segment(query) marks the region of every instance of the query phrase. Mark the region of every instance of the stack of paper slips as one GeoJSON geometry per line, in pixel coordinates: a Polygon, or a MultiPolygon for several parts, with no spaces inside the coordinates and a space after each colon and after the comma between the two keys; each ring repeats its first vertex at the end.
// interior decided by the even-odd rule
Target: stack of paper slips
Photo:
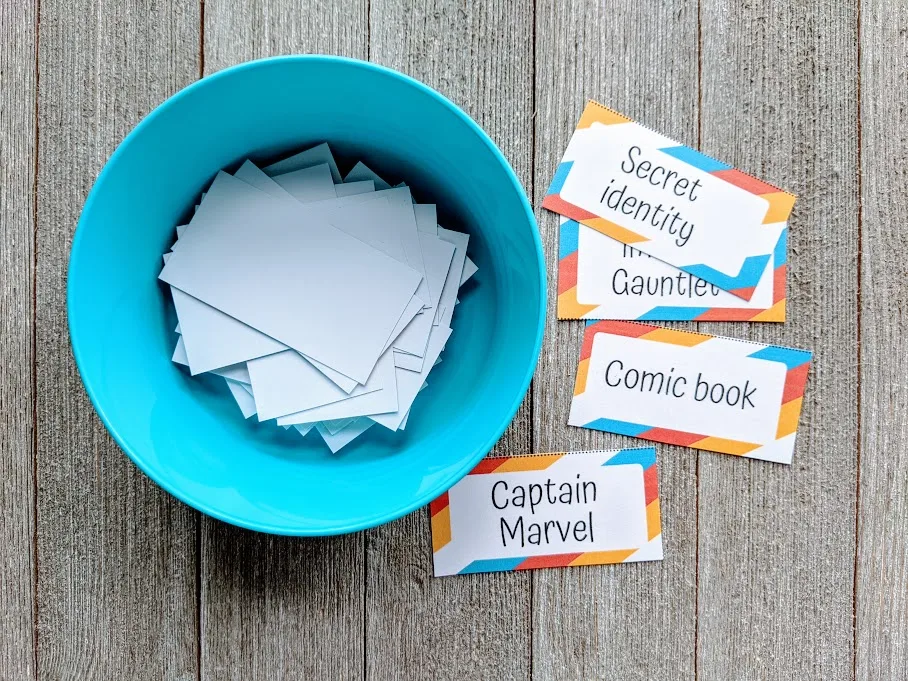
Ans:
{"type": "Polygon", "coordinates": [[[360,162],[342,179],[328,145],[322,144],[261,169],[248,160],[232,175],[219,171],[188,224],[176,227],[177,237],[159,278],[170,285],[180,333],[172,360],[187,366],[192,375],[212,373],[222,377],[246,419],[254,415],[305,435],[315,429],[334,453],[376,424],[392,430],[404,430],[413,403],[451,335],[451,324],[460,286],[478,270],[466,255],[469,235],[440,228],[434,205],[415,204],[406,185],[393,188],[360,162]]]}

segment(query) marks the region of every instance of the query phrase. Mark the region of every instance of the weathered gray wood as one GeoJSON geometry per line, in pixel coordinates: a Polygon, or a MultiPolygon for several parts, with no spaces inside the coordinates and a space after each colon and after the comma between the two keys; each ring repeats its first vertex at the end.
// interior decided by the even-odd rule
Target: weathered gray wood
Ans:
{"type": "Polygon", "coordinates": [[[34,626],[35,568],[34,561],[34,393],[33,389],[34,287],[35,90],[36,86],[35,58],[37,7],[35,0],[16,4],[0,3],[0,452],[0,603],[0,678],[25,679],[35,677],[34,626]]]}
{"type": "Polygon", "coordinates": [[[800,195],[790,223],[788,321],[784,324],[703,324],[700,330],[811,349],[815,354],[801,418],[801,431],[791,467],[706,453],[700,455],[699,528],[698,669],[700,680],[753,679],[849,679],[853,671],[852,597],[855,529],[858,249],[856,37],[857,19],[854,4],[825,1],[775,4],[709,0],[701,4],[702,83],[701,150],[800,195]]]}
{"type": "MultiPolygon", "coordinates": [[[[371,679],[525,679],[530,673],[530,629],[531,575],[514,573],[435,579],[432,575],[431,534],[427,510],[423,509],[403,519],[367,533],[366,678],[371,679]]],[[[500,147],[526,187],[532,176],[532,55],[533,9],[530,0],[495,0],[487,3],[464,0],[371,0],[370,59],[412,75],[440,91],[470,114],[500,147]]],[[[530,402],[526,401],[493,453],[500,455],[531,453],[530,402]]]]}
{"type": "Polygon", "coordinates": [[[361,679],[363,664],[363,557],[361,536],[319,539],[276,537],[240,530],[205,517],[202,536],[201,679],[361,679]]]}
{"type": "MultiPolygon", "coordinates": [[[[658,455],[665,555],[664,562],[542,571],[535,574],[533,676],[540,679],[692,679],[694,672],[696,509],[696,455],[678,447],[659,446],[658,455]]],[[[535,206],[539,205],[587,99],[593,98],[684,142],[697,143],[697,3],[689,0],[672,3],[598,2],[544,0],[537,3],[535,206]]],[[[566,426],[584,323],[556,320],[558,220],[554,214],[539,209],[538,216],[548,262],[549,304],[546,341],[534,384],[534,443],[538,451],[563,451],[647,445],[642,441],[566,426]]]]}
{"type": "MultiPolygon", "coordinates": [[[[737,678],[899,679],[908,667],[908,448],[908,348],[904,339],[908,272],[901,257],[908,245],[899,217],[907,209],[904,124],[907,55],[901,32],[908,17],[899,3],[871,0],[861,4],[861,64],[857,57],[857,11],[853,4],[819,0],[794,5],[704,0],[697,25],[697,2],[680,0],[672,5],[539,0],[535,20],[530,0],[483,2],[370,0],[322,3],[275,0],[205,0],[205,51],[199,56],[200,4],[41,0],[39,74],[35,77],[36,1],[0,6],[0,496],[0,678],[528,678],[737,678]],[[708,324],[702,330],[811,348],[816,352],[793,466],[788,467],[659,446],[666,558],[662,563],[438,579],[431,576],[429,529],[424,511],[363,536],[317,541],[265,537],[201,519],[201,623],[196,612],[196,514],[165,495],[133,468],[95,418],[72,363],[65,321],[65,274],[71,236],[88,188],[116,143],[152,107],[197,76],[242,60],[286,51],[337,52],[371,58],[418,76],[466,108],[502,147],[538,205],[587,96],[597,98],[682,141],[799,193],[790,239],[789,321],[784,325],[708,324]],[[861,150],[859,146],[857,69],[861,68],[861,150]],[[34,103],[39,81],[37,135],[34,103]]],[[[538,211],[551,276],[547,339],[532,396],[497,450],[504,454],[639,444],[632,440],[565,427],[583,325],[555,321],[556,217],[538,211]]]]}
{"type": "Polygon", "coordinates": [[[127,132],[159,102],[198,76],[198,5],[179,2],[100,3],[93,0],[42,0],[40,7],[37,212],[37,334],[38,610],[38,677],[42,679],[88,679],[195,678],[197,673],[196,554],[196,514],[161,491],[134,467],[106,433],[85,395],[71,356],[66,323],[65,284],[70,242],[85,196],[106,159],[127,132]]]}
{"type": "Polygon", "coordinates": [[[908,51],[904,34],[908,21],[908,10],[903,3],[880,0],[862,4],[860,61],[862,202],[861,240],[860,391],[860,453],[856,601],[856,678],[880,681],[904,677],[908,671],[908,338],[908,271],[904,254],[908,253],[908,237],[902,217],[908,209],[908,185],[904,166],[908,155],[908,136],[905,129],[905,111],[908,106],[908,51]]]}
{"type": "Polygon", "coordinates": [[[313,0],[204,0],[204,69],[206,75],[240,62],[282,54],[305,53],[336,54],[365,59],[367,55],[368,26],[367,15],[368,3],[364,0],[332,0],[328,2],[313,0]]]}
{"type": "MultiPolygon", "coordinates": [[[[202,679],[357,679],[363,676],[363,625],[364,555],[362,534],[320,540],[265,537],[203,517],[201,542],[202,596],[202,642],[201,671],[202,679]]],[[[279,0],[206,0],[205,5],[204,56],[206,74],[246,60],[287,53],[336,53],[365,59],[367,50],[367,0],[334,0],[330,2],[279,0]]]]}

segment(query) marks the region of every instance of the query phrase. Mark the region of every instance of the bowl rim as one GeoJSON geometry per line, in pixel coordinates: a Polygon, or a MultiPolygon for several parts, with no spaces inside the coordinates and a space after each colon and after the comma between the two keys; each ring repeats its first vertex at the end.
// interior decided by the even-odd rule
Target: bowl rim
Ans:
{"type": "Polygon", "coordinates": [[[524,189],[506,157],[483,129],[457,105],[431,87],[399,71],[359,59],[332,55],[313,54],[276,56],[240,63],[199,79],[168,97],[143,118],[116,147],[94,182],[81,211],[74,235],[67,267],[67,322],[74,359],[83,385],[92,404],[103,424],[119,446],[142,472],[161,488],[180,501],[209,516],[233,525],[264,533],[288,536],[328,536],[352,533],[385,524],[422,508],[447,491],[477,465],[496,444],[512,421],[528,390],[539,360],[546,319],[547,299],[546,265],[538,228],[531,230],[536,251],[540,286],[537,330],[531,362],[506,417],[493,434],[455,469],[399,508],[366,518],[319,528],[257,522],[210,505],[161,476],[145,459],[140,452],[134,450],[119,432],[97,399],[92,379],[84,373],[78,335],[73,329],[74,303],[73,265],[84,235],[83,222],[91,211],[99,187],[123,150],[156,118],[183,98],[214,81],[230,77],[236,73],[279,63],[314,62],[341,64],[371,71],[394,78],[420,91],[450,110],[478,136],[501,165],[521,200],[529,225],[536,226],[535,216],[524,189]]]}

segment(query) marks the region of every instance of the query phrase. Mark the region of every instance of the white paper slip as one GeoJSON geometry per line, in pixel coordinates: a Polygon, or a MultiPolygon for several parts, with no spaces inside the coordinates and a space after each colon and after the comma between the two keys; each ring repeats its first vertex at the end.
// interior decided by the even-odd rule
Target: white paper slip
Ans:
{"type": "MultiPolygon", "coordinates": [[[[328,211],[334,225],[350,233],[348,227],[351,223],[349,211],[358,210],[365,215],[377,210],[376,206],[387,204],[390,208],[383,208],[381,213],[374,215],[372,219],[378,226],[367,221],[363,226],[364,229],[374,229],[381,232],[381,240],[389,243],[389,234],[394,233],[405,255],[405,262],[425,277],[425,268],[413,205],[409,189],[405,187],[358,194],[340,199],[329,200],[315,204],[310,208],[328,211]]],[[[416,294],[426,303],[430,302],[426,282],[421,282],[416,294]]],[[[364,237],[362,233],[352,234],[369,243],[373,243],[364,237]]]]}
{"type": "Polygon", "coordinates": [[[400,369],[396,369],[398,397],[398,411],[386,414],[368,416],[375,422],[391,430],[397,430],[403,421],[422,385],[452,332],[450,328],[439,327],[434,327],[429,342],[422,371],[418,373],[400,369]]]}
{"type": "Polygon", "coordinates": [[[376,190],[386,190],[391,188],[391,185],[386,182],[362,162],[358,162],[344,178],[344,183],[371,180],[374,182],[376,190]]]}
{"type": "Polygon", "coordinates": [[[270,176],[274,176],[312,167],[318,165],[325,165],[329,167],[334,184],[339,184],[343,181],[335,160],[328,144],[323,143],[276,162],[263,168],[264,172],[270,176]]]}
{"type": "MultiPolygon", "coordinates": [[[[365,384],[356,387],[349,395],[329,380],[299,354],[290,351],[247,362],[260,421],[291,414],[381,390],[394,392],[395,378],[393,371],[393,358],[389,352],[379,360],[365,384]]],[[[298,419],[297,422],[322,420],[318,418],[298,419]]]]}
{"type": "Polygon", "coordinates": [[[226,367],[284,350],[286,346],[172,286],[173,299],[183,334],[183,339],[191,374],[194,375],[226,367]]]}
{"type": "Polygon", "coordinates": [[[246,160],[234,174],[234,177],[243,181],[259,190],[279,198],[289,199],[294,197],[287,190],[252,163],[250,160],[246,160]]]}
{"type": "Polygon", "coordinates": [[[390,352],[380,360],[368,382],[363,386],[358,387],[351,395],[319,405],[283,415],[278,418],[278,424],[283,425],[330,420],[395,412],[398,408],[398,397],[397,376],[390,352]]]}
{"type": "Polygon", "coordinates": [[[185,346],[182,336],[180,336],[177,341],[172,357],[172,362],[188,367],[189,365],[188,357],[186,353],[185,346]]]}
{"type": "Polygon", "coordinates": [[[219,173],[199,211],[193,217],[193,227],[179,240],[160,277],[164,281],[360,383],[365,383],[395,326],[422,278],[417,272],[323,221],[307,219],[291,202],[278,200],[224,173],[219,173]],[[235,277],[236,271],[248,272],[248,277],[235,277]],[[350,326],[350,320],[356,320],[355,332],[350,326]],[[254,235],[250,235],[250,225],[256,225],[254,235]]]}
{"type": "Polygon", "coordinates": [[[335,434],[344,428],[355,420],[354,418],[341,418],[322,422],[322,424],[331,434],[335,434]]]}
{"type": "Polygon", "coordinates": [[[409,264],[408,256],[402,240],[399,226],[400,222],[400,211],[397,205],[392,204],[390,198],[380,193],[357,195],[342,201],[317,203],[311,206],[312,210],[324,215],[329,222],[337,228],[373,247],[385,253],[399,262],[409,264]]]}
{"type": "MultiPolygon", "coordinates": [[[[402,431],[406,428],[412,408],[408,410],[398,430],[402,431]]],[[[420,393],[428,387],[428,384],[424,382],[419,390],[420,393]]],[[[436,365],[440,362],[436,361],[436,365]]]]}
{"type": "MultiPolygon", "coordinates": [[[[405,187],[371,195],[366,194],[360,195],[364,197],[373,196],[384,196],[396,211],[395,217],[397,221],[401,242],[405,252],[408,264],[415,270],[425,277],[425,268],[411,194],[408,188],[405,187]]],[[[416,293],[428,304],[430,299],[426,283],[422,281],[416,293]]]]}
{"type": "Polygon", "coordinates": [[[255,400],[244,387],[242,383],[224,378],[232,396],[243,414],[244,419],[248,419],[256,413],[255,400]]]}
{"type": "Polygon", "coordinates": [[[435,235],[421,233],[419,237],[425,265],[427,285],[430,295],[430,304],[436,308],[440,305],[440,300],[456,249],[454,244],[435,235]]]}
{"type": "MultiPolygon", "coordinates": [[[[185,299],[182,304],[184,316],[192,315],[194,319],[194,327],[206,329],[205,338],[192,343],[200,357],[210,351],[214,353],[212,357],[199,360],[203,365],[210,362],[219,363],[224,360],[224,356],[216,356],[219,351],[238,363],[260,356],[261,346],[275,341],[197,299],[184,295],[185,299]],[[209,336],[215,337],[214,345],[209,346],[209,336]]],[[[287,200],[295,200],[292,196],[250,162],[246,161],[234,176],[263,191],[279,198],[287,200]]],[[[330,379],[348,393],[357,385],[356,381],[307,356],[310,362],[330,379]]],[[[287,346],[280,344],[276,347],[271,346],[271,352],[286,350],[287,346]]],[[[169,260],[170,252],[164,258],[165,264],[169,260]]],[[[176,332],[182,333],[179,323],[176,332]]],[[[212,369],[213,374],[219,371],[212,369]]]]}
{"type": "MultiPolygon", "coordinates": [[[[187,326],[190,330],[188,340],[184,340],[184,353],[186,343],[192,344],[196,365],[200,370],[190,372],[196,374],[208,371],[218,373],[220,369],[278,352],[286,351],[287,347],[216,309],[171,287],[178,313],[190,322],[187,326]]],[[[357,385],[356,381],[347,377],[317,361],[306,358],[329,379],[348,393],[357,385]]],[[[248,371],[245,375],[248,384],[248,371]]]]}
{"type": "Polygon", "coordinates": [[[335,186],[336,195],[338,199],[352,196],[375,192],[375,182],[370,180],[337,184],[335,186]]]}
{"type": "Polygon", "coordinates": [[[421,372],[424,365],[424,357],[421,357],[405,353],[395,352],[394,359],[395,366],[398,368],[413,372],[421,372]]]}
{"type": "Polygon", "coordinates": [[[660,506],[655,448],[546,454],[486,458],[453,487],[430,504],[435,576],[659,560],[663,558],[660,506]]]}
{"type": "Polygon", "coordinates": [[[333,434],[321,423],[317,424],[316,428],[332,452],[336,453],[370,428],[374,424],[367,419],[361,418],[354,421],[343,429],[333,434]]]}
{"type": "MultiPolygon", "coordinates": [[[[428,238],[418,232],[412,217],[412,206],[408,190],[391,189],[342,201],[329,201],[312,205],[312,209],[324,211],[334,225],[400,261],[412,265],[419,273],[426,270],[422,257],[421,239],[428,238]]],[[[389,336],[394,348],[421,357],[424,353],[432,323],[432,318],[415,318],[409,305],[389,336]]],[[[420,310],[427,302],[431,308],[430,293],[426,279],[420,282],[416,294],[422,303],[420,310]]],[[[432,267],[438,267],[440,263],[433,262],[432,267]]],[[[438,279],[438,272],[433,272],[433,277],[438,279]]]]}
{"type": "Polygon", "coordinates": [[[210,372],[216,375],[247,385],[251,385],[251,380],[245,363],[242,363],[226,367],[210,372]]]}
{"type": "Polygon", "coordinates": [[[307,203],[335,198],[336,194],[329,167],[325,165],[319,165],[290,172],[272,177],[275,181],[301,203],[307,203]]]}
{"type": "Polygon", "coordinates": [[[314,423],[307,424],[296,424],[291,426],[298,431],[300,435],[305,436],[317,425],[314,423]]]}
{"type": "Polygon", "coordinates": [[[451,321],[463,271],[469,239],[469,235],[438,227],[438,237],[453,244],[456,248],[438,305],[439,314],[436,318],[440,326],[449,326],[451,321]]]}
{"type": "Polygon", "coordinates": [[[433,235],[437,235],[437,210],[435,204],[414,204],[414,212],[416,219],[418,230],[423,233],[433,235]]]}
{"type": "Polygon", "coordinates": [[[385,344],[384,351],[394,345],[400,336],[413,320],[413,319],[419,315],[423,308],[423,303],[415,294],[402,314],[385,344]]]}
{"type": "Polygon", "coordinates": [[[392,343],[392,347],[397,351],[421,357],[424,356],[432,326],[434,308],[430,308],[425,312],[415,316],[392,343]]]}
{"type": "Polygon", "coordinates": [[[472,260],[468,257],[466,257],[462,276],[460,282],[460,287],[475,274],[478,270],[478,268],[472,260]]]}

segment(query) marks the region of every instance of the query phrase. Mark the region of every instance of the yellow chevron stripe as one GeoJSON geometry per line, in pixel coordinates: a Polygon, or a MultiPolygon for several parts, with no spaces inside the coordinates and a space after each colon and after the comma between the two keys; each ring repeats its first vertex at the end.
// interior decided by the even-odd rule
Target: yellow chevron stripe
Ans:
{"type": "Polygon", "coordinates": [[[640,336],[640,338],[653,341],[682,346],[689,347],[693,347],[713,338],[713,336],[689,332],[663,328],[658,328],[640,336]]]}
{"type": "Polygon", "coordinates": [[[659,498],[655,498],[646,508],[648,534],[648,539],[651,540],[661,534],[661,522],[660,503],[659,498]]]}
{"type": "Polygon", "coordinates": [[[750,321],[757,322],[784,322],[786,319],[786,299],[782,299],[776,303],[769,309],[761,312],[752,318],[750,321]]]}
{"type": "Polygon", "coordinates": [[[564,453],[555,453],[553,454],[512,457],[505,461],[502,465],[495,469],[496,474],[500,473],[524,471],[537,470],[543,470],[547,468],[563,457],[564,453]]]}
{"type": "Polygon", "coordinates": [[[437,552],[451,541],[450,506],[443,509],[431,517],[431,528],[433,547],[433,552],[437,552]]]}
{"type": "Polygon", "coordinates": [[[574,393],[575,396],[584,393],[586,390],[589,366],[589,358],[579,361],[575,384],[574,393]]]}
{"type": "Polygon", "coordinates": [[[641,243],[651,240],[633,231],[620,226],[602,218],[590,218],[579,222],[601,233],[613,238],[626,244],[641,243]]]}
{"type": "Polygon", "coordinates": [[[715,437],[708,437],[704,439],[693,443],[690,446],[694,448],[741,456],[760,448],[763,445],[728,439],[715,437]]]}
{"type": "Polygon", "coordinates": [[[587,103],[576,129],[590,128],[593,123],[599,123],[605,125],[610,125],[630,122],[632,120],[621,115],[596,102],[591,100],[587,103]]]}
{"type": "Polygon", "coordinates": [[[781,406],[780,414],[776,437],[778,439],[787,436],[796,431],[803,400],[803,398],[799,397],[781,406]]]}
{"type": "Polygon", "coordinates": [[[776,192],[774,193],[759,195],[769,202],[769,207],[763,221],[763,224],[769,224],[787,221],[793,208],[796,198],[794,195],[786,192],[776,192]]]}
{"type": "Polygon", "coordinates": [[[617,550],[605,551],[587,552],[582,554],[569,563],[570,566],[591,565],[620,563],[636,552],[636,548],[627,550],[617,550]]]}
{"type": "Polygon", "coordinates": [[[581,319],[586,314],[596,309],[597,305],[586,305],[578,302],[576,292],[576,285],[558,296],[557,305],[557,315],[559,319],[581,319]]]}

